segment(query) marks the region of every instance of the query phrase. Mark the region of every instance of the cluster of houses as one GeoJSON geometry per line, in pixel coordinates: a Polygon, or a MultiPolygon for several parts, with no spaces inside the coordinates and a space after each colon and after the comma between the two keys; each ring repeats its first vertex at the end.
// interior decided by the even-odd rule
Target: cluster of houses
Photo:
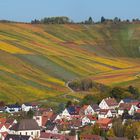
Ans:
{"type": "MultiPolygon", "coordinates": [[[[0,139],[5,140],[31,140],[35,139],[46,140],[79,140],[77,139],[84,140],[103,140],[105,139],[101,137],[96,135],[86,135],[78,136],[78,132],[80,131],[87,126],[93,126],[96,124],[98,124],[100,128],[106,131],[110,129],[112,126],[112,120],[114,117],[118,117],[123,115],[125,111],[127,111],[129,116],[134,117],[132,116],[136,113],[140,113],[140,102],[136,100],[128,99],[121,100],[119,103],[113,98],[106,98],[101,101],[99,105],[96,104],[79,106],[75,105],[70,105],[59,113],[59,114],[54,113],[53,109],[40,108],[35,104],[24,104],[20,106],[18,105],[10,105],[5,107],[3,111],[10,113],[13,113],[21,111],[29,112],[27,111],[32,110],[34,111],[34,115],[32,119],[24,119],[18,122],[17,121],[13,119],[1,118],[0,121],[0,139]]],[[[114,138],[114,140],[116,139],[121,140],[126,140],[126,138],[114,138]]],[[[108,138],[108,140],[113,140],[112,138],[108,138]]]]}

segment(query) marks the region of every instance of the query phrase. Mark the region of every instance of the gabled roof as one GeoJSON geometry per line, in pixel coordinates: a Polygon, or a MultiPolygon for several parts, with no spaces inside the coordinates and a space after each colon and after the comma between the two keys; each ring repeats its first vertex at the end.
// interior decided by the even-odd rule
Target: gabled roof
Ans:
{"type": "Polygon", "coordinates": [[[130,110],[132,105],[129,103],[121,103],[119,106],[119,110],[130,110]]]}
{"type": "Polygon", "coordinates": [[[46,130],[48,130],[52,131],[56,125],[56,123],[51,122],[53,121],[48,120],[46,124],[46,130]]]}
{"type": "Polygon", "coordinates": [[[2,124],[6,123],[7,119],[5,118],[0,118],[0,124],[2,124]]]}
{"type": "Polygon", "coordinates": [[[18,123],[14,125],[9,129],[11,130],[17,131],[24,130],[40,130],[40,128],[37,123],[34,119],[24,119],[22,120],[18,123]]]}
{"type": "Polygon", "coordinates": [[[100,110],[100,106],[99,108],[98,104],[94,104],[90,106],[92,107],[94,111],[99,111],[100,110]]]}
{"type": "Polygon", "coordinates": [[[78,115],[78,113],[75,106],[71,106],[67,108],[67,112],[68,111],[70,115],[78,115]]]}
{"type": "Polygon", "coordinates": [[[109,98],[111,97],[104,99],[104,100],[107,104],[109,106],[117,106],[118,105],[117,101],[113,98],[109,98]]]}
{"type": "Polygon", "coordinates": [[[104,119],[99,119],[97,122],[98,124],[107,125],[111,123],[112,123],[112,119],[106,118],[102,118],[104,119]]]}
{"type": "Polygon", "coordinates": [[[5,140],[29,140],[30,136],[20,135],[8,134],[5,138],[5,140]]]}

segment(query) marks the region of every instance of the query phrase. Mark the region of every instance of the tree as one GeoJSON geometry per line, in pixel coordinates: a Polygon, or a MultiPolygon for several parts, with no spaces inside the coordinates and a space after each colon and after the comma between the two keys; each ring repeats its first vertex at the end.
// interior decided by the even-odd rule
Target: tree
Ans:
{"type": "Polygon", "coordinates": [[[138,89],[130,85],[128,88],[128,90],[134,97],[135,98],[137,99],[139,97],[139,93],[138,89]]]}
{"type": "Polygon", "coordinates": [[[70,107],[72,104],[71,100],[70,102],[69,100],[66,105],[66,108],[70,107]]]}
{"type": "Polygon", "coordinates": [[[36,20],[32,20],[31,23],[32,24],[39,24],[41,22],[39,20],[35,19],[36,20]]]}
{"type": "Polygon", "coordinates": [[[119,137],[123,137],[124,135],[124,126],[122,125],[122,121],[120,119],[116,119],[114,123],[113,122],[113,127],[112,128],[115,135],[115,136],[119,137]]]}
{"type": "Polygon", "coordinates": [[[107,132],[107,137],[115,137],[115,135],[113,129],[112,128],[108,130],[110,131],[107,132]]]}
{"type": "Polygon", "coordinates": [[[30,109],[27,113],[27,117],[31,119],[32,119],[34,114],[33,110],[30,109]]]}
{"type": "Polygon", "coordinates": [[[57,108],[56,111],[57,113],[61,113],[65,108],[65,104],[64,103],[60,103],[57,108]]]}
{"type": "Polygon", "coordinates": [[[133,96],[129,93],[131,92],[129,92],[125,89],[120,87],[114,87],[110,92],[110,96],[118,100],[124,99],[125,98],[129,98],[127,97],[131,98],[133,96]]]}
{"type": "Polygon", "coordinates": [[[113,21],[115,22],[113,23],[117,23],[121,21],[118,17],[115,17],[113,21]]]}
{"type": "Polygon", "coordinates": [[[88,104],[86,105],[97,103],[98,101],[95,96],[94,96],[90,94],[87,95],[82,99],[81,104],[83,105],[88,104]]]}
{"type": "Polygon", "coordinates": [[[93,24],[93,20],[92,17],[89,17],[87,24],[88,23],[89,24],[93,24]]]}
{"type": "Polygon", "coordinates": [[[92,129],[92,134],[99,135],[100,135],[101,131],[101,130],[98,124],[95,124],[93,128],[92,129]]]}
{"type": "Polygon", "coordinates": [[[102,15],[101,19],[101,23],[104,23],[106,20],[102,15]]]}

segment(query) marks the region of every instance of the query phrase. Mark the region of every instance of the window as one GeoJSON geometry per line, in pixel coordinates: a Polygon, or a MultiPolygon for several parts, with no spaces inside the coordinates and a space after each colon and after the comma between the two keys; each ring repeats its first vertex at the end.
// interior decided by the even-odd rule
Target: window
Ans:
{"type": "Polygon", "coordinates": [[[37,136],[39,136],[39,132],[37,130],[37,136]]]}
{"type": "Polygon", "coordinates": [[[31,135],[33,135],[33,132],[31,132],[31,135]]]}
{"type": "Polygon", "coordinates": [[[26,131],[26,136],[28,134],[26,131]]]}

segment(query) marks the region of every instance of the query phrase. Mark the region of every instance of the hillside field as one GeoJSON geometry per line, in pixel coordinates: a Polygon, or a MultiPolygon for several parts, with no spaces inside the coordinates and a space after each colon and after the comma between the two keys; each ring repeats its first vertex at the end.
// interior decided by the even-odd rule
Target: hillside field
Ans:
{"type": "Polygon", "coordinates": [[[140,88],[140,24],[120,24],[116,25],[114,24],[102,25],[104,24],[86,25],[69,24],[59,25],[27,24],[15,23],[0,23],[0,100],[8,102],[24,102],[49,99],[60,97],[70,92],[65,83],[76,78],[82,78],[89,77],[100,83],[111,86],[124,86],[133,85],[140,88]]]}

